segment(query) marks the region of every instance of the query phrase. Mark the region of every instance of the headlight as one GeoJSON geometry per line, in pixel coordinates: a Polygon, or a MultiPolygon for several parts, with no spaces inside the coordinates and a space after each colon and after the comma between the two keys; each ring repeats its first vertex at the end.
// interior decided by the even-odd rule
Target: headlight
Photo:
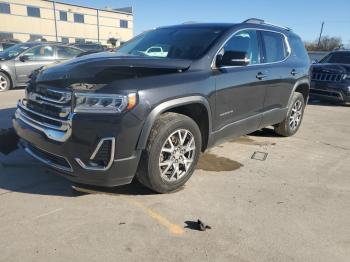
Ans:
{"type": "Polygon", "coordinates": [[[126,96],[122,95],[101,94],[91,93],[75,93],[75,103],[74,112],[102,113],[119,113],[125,110],[129,110],[135,107],[137,100],[136,93],[133,93],[126,96]]]}
{"type": "Polygon", "coordinates": [[[344,74],[343,77],[344,81],[346,79],[350,79],[350,74],[344,74]]]}

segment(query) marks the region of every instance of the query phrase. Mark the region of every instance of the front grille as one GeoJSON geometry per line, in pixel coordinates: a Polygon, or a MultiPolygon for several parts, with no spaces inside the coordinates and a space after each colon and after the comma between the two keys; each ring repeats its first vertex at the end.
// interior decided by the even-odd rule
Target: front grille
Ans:
{"type": "Polygon", "coordinates": [[[49,138],[62,142],[66,140],[70,136],[71,130],[71,123],[72,93],[70,90],[60,89],[56,89],[52,87],[43,86],[39,86],[35,87],[34,91],[28,91],[27,98],[19,102],[16,117],[20,118],[24,122],[44,132],[49,138]]]}
{"type": "Polygon", "coordinates": [[[321,73],[313,73],[312,76],[312,80],[315,81],[321,81],[336,82],[340,82],[342,79],[343,75],[341,74],[322,73],[321,73]]]}
{"type": "Polygon", "coordinates": [[[66,171],[72,171],[72,168],[68,161],[63,157],[59,156],[53,154],[40,149],[30,144],[27,144],[27,146],[26,150],[34,157],[40,161],[53,167],[66,171]]]}

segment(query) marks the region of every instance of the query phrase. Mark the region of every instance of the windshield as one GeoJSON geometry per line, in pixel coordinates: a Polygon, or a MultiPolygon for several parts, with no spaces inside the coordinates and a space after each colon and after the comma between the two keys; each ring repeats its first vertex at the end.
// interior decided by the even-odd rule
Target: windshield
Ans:
{"type": "Polygon", "coordinates": [[[25,44],[17,44],[11,47],[10,47],[2,52],[1,51],[0,58],[2,60],[8,60],[18,56],[20,54],[29,48],[30,48],[30,46],[25,44]]]}
{"type": "Polygon", "coordinates": [[[204,55],[205,53],[216,40],[220,37],[224,30],[220,28],[162,28],[146,32],[136,37],[119,48],[116,53],[120,55],[145,56],[164,58],[187,59],[197,59],[204,55]]]}
{"type": "Polygon", "coordinates": [[[346,64],[350,64],[350,52],[335,52],[337,53],[332,53],[330,54],[320,61],[320,63],[335,63],[346,64]]]}

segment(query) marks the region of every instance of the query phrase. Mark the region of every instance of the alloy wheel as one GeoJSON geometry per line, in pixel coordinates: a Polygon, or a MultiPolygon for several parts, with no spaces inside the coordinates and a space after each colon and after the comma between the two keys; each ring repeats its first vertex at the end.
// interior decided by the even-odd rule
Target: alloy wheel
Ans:
{"type": "Polygon", "coordinates": [[[8,86],[8,82],[6,78],[4,76],[0,75],[0,91],[4,91],[6,90],[8,86]]]}
{"type": "Polygon", "coordinates": [[[289,120],[289,125],[292,130],[295,130],[300,124],[302,116],[303,109],[302,102],[299,100],[297,100],[294,104],[292,108],[291,114],[289,120]]]}
{"type": "Polygon", "coordinates": [[[184,129],[179,129],[174,132],[167,138],[162,147],[159,158],[159,168],[161,175],[162,179],[168,182],[172,182],[177,181],[186,175],[192,165],[195,156],[195,152],[196,148],[195,141],[193,134],[188,130],[184,129]]]}

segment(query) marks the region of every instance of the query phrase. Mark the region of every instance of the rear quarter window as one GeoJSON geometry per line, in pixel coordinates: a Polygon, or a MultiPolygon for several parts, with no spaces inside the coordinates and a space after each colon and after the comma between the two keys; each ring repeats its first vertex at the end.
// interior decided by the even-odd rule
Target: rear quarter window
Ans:
{"type": "Polygon", "coordinates": [[[263,62],[266,63],[270,63],[283,61],[288,55],[288,53],[287,49],[284,35],[276,32],[264,31],[262,31],[262,39],[265,53],[263,58],[263,62]]]}
{"type": "Polygon", "coordinates": [[[300,37],[298,37],[293,35],[288,37],[289,43],[291,47],[292,52],[292,56],[298,59],[306,61],[309,61],[309,57],[304,45],[304,44],[300,37]]]}

